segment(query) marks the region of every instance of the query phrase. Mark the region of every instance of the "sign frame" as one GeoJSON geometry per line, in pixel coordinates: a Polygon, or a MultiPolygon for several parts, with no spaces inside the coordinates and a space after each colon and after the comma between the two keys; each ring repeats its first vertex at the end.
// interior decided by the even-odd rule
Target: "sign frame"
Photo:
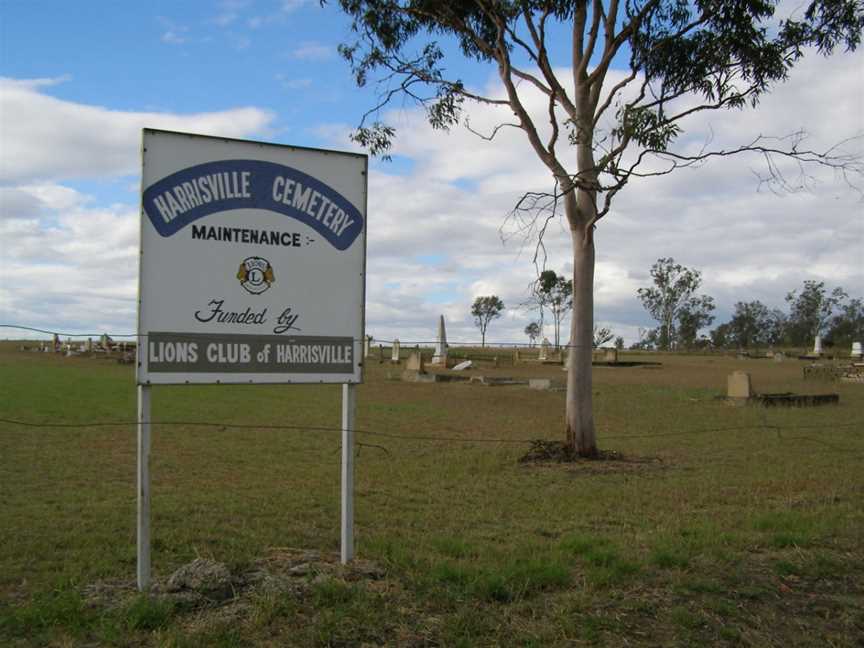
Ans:
{"type": "MultiPolygon", "coordinates": [[[[365,336],[366,265],[368,216],[368,154],[356,153],[147,128],[142,131],[141,160],[141,194],[138,297],[137,302],[138,348],[136,384],[358,384],[363,382],[363,340],[365,336]],[[149,278],[151,268],[157,268],[162,262],[154,242],[166,247],[180,230],[207,226],[204,217],[213,215],[224,223],[233,223],[237,216],[254,215],[254,223],[273,216],[281,212],[276,218],[297,226],[302,232],[320,236],[316,259],[333,258],[336,253],[350,253],[347,263],[357,274],[346,291],[356,303],[357,311],[336,310],[337,317],[316,316],[310,328],[304,325],[303,330],[280,331],[277,322],[291,323],[290,307],[275,316],[282,308],[271,308],[267,316],[269,330],[241,333],[235,326],[221,334],[204,325],[193,324],[196,330],[181,330],[176,326],[153,328],[149,322],[158,300],[154,298],[154,284],[149,278]],[[314,186],[333,201],[322,197],[321,202],[333,203],[334,221],[341,215],[338,211],[355,209],[362,220],[354,240],[349,243],[327,239],[325,228],[304,212],[277,202],[260,190],[247,200],[230,195],[221,202],[226,208],[200,206],[178,215],[177,223],[158,223],[166,232],[152,233],[157,228],[154,207],[153,188],[175,176],[181,176],[178,184],[198,166],[210,172],[221,163],[241,164],[240,168],[253,168],[263,176],[262,186],[281,169],[314,186]],[[148,162],[148,156],[153,157],[152,147],[164,139],[171,146],[179,146],[187,139],[195,147],[223,150],[222,160],[214,160],[212,155],[191,153],[192,167],[176,164],[165,171],[163,162],[148,162]],[[187,370],[159,368],[159,352],[151,353],[151,334],[169,348],[183,350],[183,339],[196,346],[195,363],[177,363],[187,370]],[[353,200],[348,199],[327,183],[334,178],[323,178],[310,172],[309,167],[326,167],[331,164],[359,172],[359,178],[336,177],[334,184],[343,188],[350,185],[353,200]],[[257,371],[219,362],[224,356],[210,353],[211,345],[230,348],[247,342],[243,351],[252,354],[243,357],[246,367],[258,367],[257,371]],[[340,330],[349,334],[323,335],[315,330],[323,320],[347,323],[340,330]],[[319,357],[331,363],[315,362],[319,357]]],[[[217,298],[208,303],[205,295],[194,314],[200,319],[228,311],[217,298]]],[[[245,252],[236,255],[264,261],[261,245],[253,247],[244,241],[245,252]]],[[[255,317],[256,312],[246,303],[227,315],[255,317]]],[[[222,173],[226,180],[225,187],[229,187],[227,173],[222,173]]],[[[285,285],[280,282],[278,271],[275,285],[285,285]]]]}

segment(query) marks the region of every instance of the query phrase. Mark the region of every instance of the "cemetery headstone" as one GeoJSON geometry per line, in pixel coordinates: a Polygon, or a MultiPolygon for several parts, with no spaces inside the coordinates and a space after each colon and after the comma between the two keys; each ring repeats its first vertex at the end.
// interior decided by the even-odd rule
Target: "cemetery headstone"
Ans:
{"type": "Polygon", "coordinates": [[[392,344],[391,357],[391,363],[399,363],[400,359],[400,343],[398,339],[394,339],[392,344]]]}
{"type": "Polygon", "coordinates": [[[816,335],[814,343],[813,355],[820,356],[822,353],[822,341],[820,335],[816,335]]]}
{"type": "Polygon", "coordinates": [[[735,371],[727,377],[727,398],[741,398],[746,399],[752,396],[752,391],[750,374],[742,371],[735,371]]]}
{"type": "Polygon", "coordinates": [[[540,346],[540,350],[538,358],[540,360],[548,360],[549,349],[551,345],[548,339],[544,337],[544,338],[540,346]]]}
{"type": "Polygon", "coordinates": [[[452,369],[454,371],[460,371],[472,368],[473,364],[471,360],[466,360],[462,362],[455,365],[452,369]]]}
{"type": "Polygon", "coordinates": [[[437,339],[435,350],[431,363],[434,364],[438,364],[446,366],[447,362],[447,347],[445,323],[443,315],[440,315],[439,319],[437,339]]]}
{"type": "Polygon", "coordinates": [[[864,351],[862,351],[862,342],[853,342],[851,351],[850,356],[851,358],[860,360],[864,355],[864,351]]]}
{"type": "Polygon", "coordinates": [[[425,367],[421,351],[412,351],[408,358],[406,365],[406,371],[411,372],[425,373],[425,367]]]}

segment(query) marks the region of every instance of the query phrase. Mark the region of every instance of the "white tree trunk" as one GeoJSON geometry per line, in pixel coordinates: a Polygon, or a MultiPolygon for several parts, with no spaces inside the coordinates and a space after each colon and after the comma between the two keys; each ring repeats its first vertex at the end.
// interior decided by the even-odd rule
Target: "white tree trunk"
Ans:
{"type": "Polygon", "coordinates": [[[580,457],[597,457],[596,436],[593,415],[592,378],[593,283],[595,260],[593,236],[581,228],[570,228],[573,247],[573,309],[572,313],[566,398],[566,442],[580,457]]]}

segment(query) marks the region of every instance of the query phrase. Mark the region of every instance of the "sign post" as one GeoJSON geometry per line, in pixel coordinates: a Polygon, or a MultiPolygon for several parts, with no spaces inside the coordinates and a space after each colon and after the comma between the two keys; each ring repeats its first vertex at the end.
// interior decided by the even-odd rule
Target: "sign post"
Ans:
{"type": "Polygon", "coordinates": [[[149,385],[138,385],[137,462],[137,582],[139,591],[145,591],[149,589],[150,577],[150,483],[149,468],[150,446],[150,413],[151,409],[149,385]]]}
{"type": "Polygon", "coordinates": [[[354,471],[354,428],[356,405],[356,386],[351,384],[344,384],[342,390],[342,455],[341,478],[341,524],[340,553],[341,563],[345,564],[351,561],[354,556],[353,527],[354,471]]]}
{"type": "Polygon", "coordinates": [[[138,587],[144,590],[150,582],[149,465],[150,431],[150,384],[286,384],[333,383],[343,385],[342,422],[341,558],[344,563],[353,557],[353,440],[356,384],[362,383],[365,290],[366,222],[368,158],[364,155],[145,129],[143,133],[142,169],[141,254],[139,276],[137,382],[139,386],[138,439],[138,587]]]}

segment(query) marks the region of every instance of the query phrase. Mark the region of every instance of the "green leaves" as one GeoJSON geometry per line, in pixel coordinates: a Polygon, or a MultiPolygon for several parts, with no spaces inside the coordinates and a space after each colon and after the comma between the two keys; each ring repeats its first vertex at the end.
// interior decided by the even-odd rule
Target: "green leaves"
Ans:
{"type": "Polygon", "coordinates": [[[644,148],[656,151],[665,151],[673,140],[680,134],[681,130],[677,124],[667,122],[661,112],[642,107],[625,106],[620,109],[616,116],[618,120],[619,126],[613,130],[613,134],[622,141],[629,139],[634,141],[644,148]]]}
{"type": "Polygon", "coordinates": [[[395,134],[395,128],[376,121],[372,125],[367,127],[363,126],[359,127],[355,132],[350,135],[351,140],[368,149],[373,156],[379,156],[387,160],[391,159],[388,153],[392,145],[392,141],[395,134]]]}

